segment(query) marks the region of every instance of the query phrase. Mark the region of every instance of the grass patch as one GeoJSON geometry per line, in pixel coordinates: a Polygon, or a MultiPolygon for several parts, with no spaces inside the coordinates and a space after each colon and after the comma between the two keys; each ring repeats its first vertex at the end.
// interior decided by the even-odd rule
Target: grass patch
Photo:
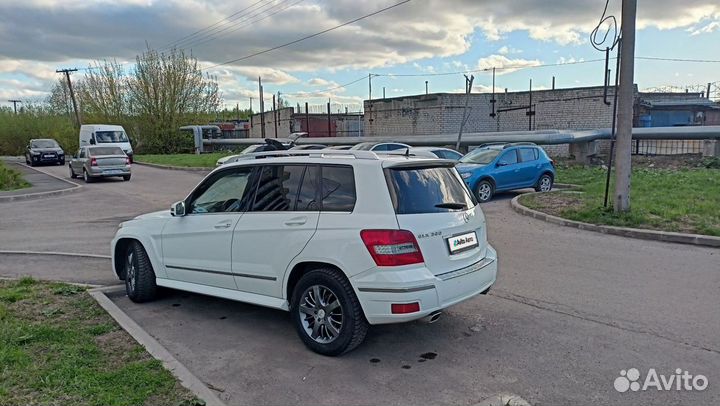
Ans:
{"type": "Polygon", "coordinates": [[[159,361],[155,360],[124,331],[113,320],[82,288],[65,284],[40,282],[27,278],[17,281],[0,281],[0,405],[39,404],[126,405],[187,405],[200,404],[189,391],[180,386],[170,372],[164,369],[159,361]]]}
{"type": "Polygon", "coordinates": [[[237,152],[226,151],[222,152],[205,153],[201,154],[155,154],[139,155],[135,156],[135,160],[141,163],[149,163],[161,165],[184,167],[205,167],[210,168],[215,167],[217,160],[225,156],[236,154],[237,152]]]}
{"type": "MultiPolygon", "coordinates": [[[[521,196],[521,203],[531,208],[569,219],[588,223],[720,236],[720,170],[703,167],[666,169],[643,166],[633,168],[631,184],[631,212],[622,214],[614,213],[612,207],[605,209],[603,205],[605,178],[606,171],[600,168],[593,168],[574,166],[562,166],[558,169],[557,182],[578,184],[584,193],[578,194],[560,192],[547,194],[521,196]]],[[[611,201],[615,178],[611,177],[610,193],[611,201]]]]}
{"type": "Polygon", "coordinates": [[[31,184],[24,180],[21,174],[17,171],[13,169],[9,168],[2,162],[0,162],[0,191],[4,191],[15,190],[29,187],[31,184]]]}

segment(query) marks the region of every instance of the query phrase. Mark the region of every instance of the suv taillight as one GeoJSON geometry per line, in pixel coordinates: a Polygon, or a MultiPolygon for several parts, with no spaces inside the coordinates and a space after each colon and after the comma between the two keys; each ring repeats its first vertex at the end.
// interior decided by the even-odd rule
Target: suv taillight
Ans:
{"type": "Polygon", "coordinates": [[[410,231],[404,230],[362,230],[360,234],[363,241],[373,259],[378,266],[396,266],[423,263],[424,259],[414,235],[410,231]]]}
{"type": "Polygon", "coordinates": [[[130,158],[128,157],[126,157],[126,165],[130,165],[131,163],[130,158]]]}
{"type": "Polygon", "coordinates": [[[94,158],[91,158],[90,165],[93,166],[97,166],[97,162],[96,158],[92,157],[94,158]]]}

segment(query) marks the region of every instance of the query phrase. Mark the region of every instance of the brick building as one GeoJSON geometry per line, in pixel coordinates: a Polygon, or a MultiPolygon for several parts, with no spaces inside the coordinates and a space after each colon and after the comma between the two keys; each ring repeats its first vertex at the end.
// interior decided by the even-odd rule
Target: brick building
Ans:
{"type": "Polygon", "coordinates": [[[295,132],[307,132],[310,137],[363,136],[364,119],[362,113],[333,113],[329,114],[323,113],[295,113],[294,108],[289,107],[271,111],[265,112],[264,117],[259,113],[250,117],[250,138],[262,138],[262,124],[264,119],[265,138],[285,138],[295,132]],[[275,134],[275,120],[277,120],[277,134],[275,134]]]}
{"type": "MultiPolygon", "coordinates": [[[[555,129],[579,130],[605,128],[611,127],[612,123],[614,89],[608,88],[606,97],[603,86],[546,90],[515,92],[501,92],[495,94],[495,104],[491,93],[471,93],[468,105],[468,120],[464,128],[465,133],[478,132],[515,131],[555,129]]],[[[457,133],[460,128],[466,96],[461,93],[437,93],[432,94],[370,100],[364,101],[365,119],[365,135],[372,136],[450,134],[457,133]]],[[[636,127],[643,103],[668,104],[668,111],[675,111],[672,102],[687,110],[686,103],[694,105],[693,115],[700,111],[709,112],[712,119],[717,106],[701,94],[675,93],[639,93],[636,87],[635,94],[636,127]]],[[[570,154],[568,145],[546,146],[551,155],[561,156],[570,154]]],[[[599,144],[599,153],[607,151],[607,141],[599,144]]],[[[689,125],[701,125],[706,122],[696,122],[689,125]]]]}

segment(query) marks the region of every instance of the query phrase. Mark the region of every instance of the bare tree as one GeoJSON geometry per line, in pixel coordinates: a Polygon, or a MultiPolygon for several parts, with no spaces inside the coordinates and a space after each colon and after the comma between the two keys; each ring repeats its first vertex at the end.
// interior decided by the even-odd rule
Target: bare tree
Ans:
{"type": "Polygon", "coordinates": [[[138,137],[145,149],[157,152],[177,152],[188,147],[187,140],[179,138],[177,130],[181,125],[188,124],[202,116],[215,113],[220,105],[222,99],[216,79],[203,74],[196,59],[180,50],[172,50],[168,53],[160,53],[154,50],[148,50],[136,58],[136,66],[128,80],[128,98],[131,114],[139,120],[138,137]]]}
{"type": "Polygon", "coordinates": [[[77,83],[78,94],[84,117],[89,117],[94,121],[106,123],[121,123],[128,117],[128,87],[122,66],[115,61],[97,61],[90,65],[83,79],[77,83]]]}

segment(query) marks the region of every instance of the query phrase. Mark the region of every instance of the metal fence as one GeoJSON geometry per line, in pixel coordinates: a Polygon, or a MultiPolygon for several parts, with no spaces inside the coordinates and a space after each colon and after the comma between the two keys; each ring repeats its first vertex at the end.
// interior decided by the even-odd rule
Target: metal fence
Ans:
{"type": "Polygon", "coordinates": [[[657,155],[671,155],[694,154],[702,154],[703,150],[703,140],[635,140],[632,151],[633,155],[644,155],[648,156],[657,155]]]}

